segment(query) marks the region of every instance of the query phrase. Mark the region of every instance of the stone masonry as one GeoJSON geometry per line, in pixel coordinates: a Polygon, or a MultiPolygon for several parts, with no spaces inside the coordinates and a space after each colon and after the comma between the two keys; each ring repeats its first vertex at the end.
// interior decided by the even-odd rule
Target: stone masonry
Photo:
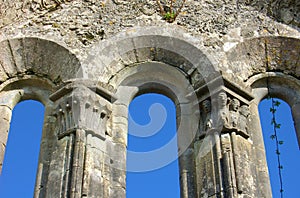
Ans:
{"type": "Polygon", "coordinates": [[[166,95],[175,103],[177,111],[177,131],[181,194],[182,198],[208,197],[267,198],[272,197],[258,110],[258,103],[269,95],[285,100],[290,105],[299,143],[300,136],[300,1],[294,0],[185,0],[176,0],[172,6],[175,13],[183,5],[175,20],[166,21],[157,2],[159,1],[165,14],[171,9],[170,0],[22,0],[0,0],[0,168],[1,170],[9,130],[12,111],[15,105],[22,100],[33,99],[42,102],[46,108],[34,197],[81,197],[126,198],[126,163],[128,123],[128,106],[134,97],[143,93],[154,92],[166,95]]]}

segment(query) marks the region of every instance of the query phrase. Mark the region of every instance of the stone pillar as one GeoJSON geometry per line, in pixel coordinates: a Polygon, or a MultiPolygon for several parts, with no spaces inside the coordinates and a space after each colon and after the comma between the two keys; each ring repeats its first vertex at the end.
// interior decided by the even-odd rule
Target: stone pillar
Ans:
{"type": "Polygon", "coordinates": [[[47,183],[48,175],[49,171],[49,167],[51,159],[51,155],[54,150],[53,146],[57,139],[57,138],[56,134],[52,132],[55,131],[56,119],[54,115],[53,114],[53,108],[51,102],[45,104],[45,115],[44,120],[43,131],[40,146],[40,151],[39,155],[38,168],[36,178],[36,182],[34,194],[34,197],[46,197],[47,183]]]}
{"type": "Polygon", "coordinates": [[[194,149],[192,148],[188,148],[179,158],[180,175],[181,193],[181,198],[191,198],[195,197],[197,193],[196,190],[196,185],[195,170],[195,166],[194,149]]]}
{"type": "Polygon", "coordinates": [[[109,94],[104,89],[100,90],[96,88],[90,88],[83,85],[75,85],[71,83],[59,90],[50,97],[53,102],[52,115],[55,119],[53,134],[54,133],[56,138],[53,142],[53,150],[51,157],[48,173],[45,196],[50,197],[110,197],[110,183],[114,177],[111,165],[112,161],[110,157],[112,153],[109,149],[108,142],[110,138],[111,104],[109,94]]]}
{"type": "Polygon", "coordinates": [[[138,92],[138,88],[131,86],[119,86],[118,89],[114,95],[115,99],[112,106],[111,127],[111,137],[107,143],[110,158],[111,162],[111,166],[108,171],[107,175],[113,175],[112,179],[108,188],[110,188],[110,194],[106,197],[122,198],[126,198],[126,171],[136,171],[134,170],[130,170],[134,167],[126,167],[126,162],[128,158],[127,153],[128,126],[128,109],[130,103],[134,97],[138,92]]]}
{"type": "Polygon", "coordinates": [[[110,154],[111,166],[109,170],[112,171],[108,174],[113,174],[112,180],[109,187],[111,191],[110,197],[119,198],[126,197],[126,160],[127,150],[128,122],[127,117],[128,119],[128,105],[119,100],[113,104],[112,123],[111,139],[110,139],[108,144],[110,148],[110,154]]]}
{"type": "Polygon", "coordinates": [[[251,182],[253,186],[244,186],[245,189],[249,189],[250,191],[254,191],[256,197],[264,197],[262,198],[272,197],[271,185],[270,184],[268,169],[265,150],[263,137],[262,130],[260,123],[260,118],[258,110],[258,101],[254,100],[255,101],[252,101],[249,107],[251,115],[251,119],[249,120],[250,132],[250,139],[252,142],[252,157],[247,160],[252,164],[251,168],[252,172],[256,174],[254,178],[254,175],[251,182]]]}
{"type": "Polygon", "coordinates": [[[197,193],[197,197],[223,197],[223,187],[222,182],[221,167],[220,160],[221,156],[220,143],[219,134],[215,135],[214,131],[212,131],[204,137],[202,137],[196,141],[194,145],[195,149],[195,157],[196,157],[195,161],[196,167],[197,193]]]}
{"type": "Polygon", "coordinates": [[[295,129],[297,136],[299,148],[300,148],[300,102],[298,103],[297,103],[293,105],[292,105],[291,109],[294,123],[295,129]]]}
{"type": "Polygon", "coordinates": [[[2,169],[5,152],[6,145],[9,131],[12,113],[12,111],[15,105],[20,101],[23,94],[23,90],[14,90],[10,91],[4,91],[0,93],[0,175],[2,169]]]}
{"type": "Polygon", "coordinates": [[[1,125],[0,134],[0,173],[2,169],[5,152],[8,135],[9,130],[10,126],[11,117],[12,113],[12,111],[9,107],[5,106],[0,106],[0,115],[1,113],[0,120],[0,127],[1,125]]]}
{"type": "Polygon", "coordinates": [[[222,171],[221,162],[222,154],[220,138],[220,131],[215,126],[217,122],[217,119],[215,115],[215,108],[213,108],[214,102],[211,101],[211,99],[206,98],[200,104],[201,117],[200,122],[199,132],[196,138],[194,146],[195,150],[196,166],[196,170],[198,197],[223,197],[222,171]]]}
{"type": "Polygon", "coordinates": [[[268,197],[271,195],[267,169],[258,113],[257,112],[257,107],[252,95],[246,90],[242,90],[233,86],[224,86],[208,98],[200,99],[201,118],[199,132],[194,143],[197,185],[197,193],[198,197],[239,197],[243,196],[252,197],[268,197]],[[257,183],[261,184],[258,187],[257,183]]]}
{"type": "Polygon", "coordinates": [[[192,98],[187,98],[187,103],[180,103],[176,105],[177,114],[176,118],[177,128],[177,140],[178,154],[180,181],[180,188],[181,186],[180,192],[182,198],[193,198],[197,196],[196,171],[196,167],[194,142],[198,127],[198,123],[193,123],[199,121],[199,116],[198,103],[192,103],[195,101],[190,99],[192,98]]]}

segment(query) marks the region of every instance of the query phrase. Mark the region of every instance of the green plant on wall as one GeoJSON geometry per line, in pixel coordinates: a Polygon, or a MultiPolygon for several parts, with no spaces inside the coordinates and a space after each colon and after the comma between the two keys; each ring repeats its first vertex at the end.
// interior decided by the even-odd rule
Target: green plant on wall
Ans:
{"type": "Polygon", "coordinates": [[[179,5],[178,9],[176,9],[175,10],[174,5],[176,1],[177,0],[170,0],[170,2],[167,1],[169,0],[164,1],[162,5],[161,0],[156,0],[158,6],[160,10],[161,16],[162,14],[163,19],[170,23],[174,22],[177,16],[178,16],[182,9],[186,0],[182,0],[182,1],[179,5]]]}
{"type": "MultiPolygon", "coordinates": [[[[273,89],[270,85],[270,80],[268,77],[266,81],[267,85],[267,89],[268,91],[267,98],[269,100],[271,100],[271,105],[269,110],[271,114],[271,123],[273,131],[271,132],[270,139],[274,141],[275,141],[275,152],[277,156],[277,164],[280,187],[279,191],[280,193],[280,197],[283,198],[283,182],[282,173],[283,167],[281,157],[280,146],[282,146],[284,142],[285,141],[279,140],[278,133],[279,129],[281,128],[281,124],[278,122],[276,114],[279,107],[281,103],[273,97],[271,96],[272,90],[273,89]]],[[[268,71],[272,70],[269,67],[269,56],[267,59],[266,70],[268,71]]],[[[267,46],[267,42],[266,40],[265,46],[267,46]]]]}
{"type": "MultiPolygon", "coordinates": [[[[271,123],[272,127],[273,125],[273,131],[270,137],[271,139],[275,141],[275,145],[276,149],[275,151],[277,156],[278,170],[280,186],[280,194],[281,198],[283,198],[283,188],[282,171],[283,167],[281,162],[280,155],[281,155],[280,148],[280,144],[281,146],[284,142],[278,138],[278,131],[281,127],[281,124],[277,122],[276,115],[277,110],[281,103],[280,102],[269,95],[268,98],[271,102],[270,113],[272,114],[271,123]]],[[[269,86],[268,89],[270,89],[269,86]]]]}
{"type": "Polygon", "coordinates": [[[40,0],[40,4],[42,8],[48,10],[52,11],[55,10],[61,6],[61,4],[73,1],[71,0],[40,0]]]}

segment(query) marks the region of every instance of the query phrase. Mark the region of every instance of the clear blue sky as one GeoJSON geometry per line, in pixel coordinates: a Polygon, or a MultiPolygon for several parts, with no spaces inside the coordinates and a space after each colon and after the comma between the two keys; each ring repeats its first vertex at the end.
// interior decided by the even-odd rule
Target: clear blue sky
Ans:
{"type": "MultiPolygon", "coordinates": [[[[283,176],[283,188],[284,192],[283,194],[285,198],[294,198],[299,197],[299,183],[300,173],[299,169],[300,165],[300,152],[297,141],[295,129],[292,121],[292,117],[291,113],[290,108],[284,101],[279,100],[281,104],[278,109],[276,114],[276,118],[277,122],[281,124],[281,128],[278,130],[278,134],[279,140],[285,141],[280,147],[281,153],[280,157],[282,162],[283,168],[282,172],[283,176]]],[[[277,159],[275,143],[270,137],[273,132],[272,127],[270,127],[271,119],[270,109],[271,105],[271,100],[264,99],[260,104],[259,107],[264,138],[265,145],[267,154],[267,158],[269,170],[270,175],[273,194],[273,198],[280,198],[279,190],[280,190],[278,171],[277,159]]]]}
{"type": "MultiPolygon", "coordinates": [[[[28,198],[32,197],[36,171],[39,147],[39,141],[41,137],[42,124],[43,120],[43,106],[39,103],[32,101],[26,101],[18,104],[14,110],[12,122],[4,164],[2,175],[0,177],[0,196],[7,198],[28,198]]],[[[150,94],[136,98],[131,104],[130,111],[133,120],[141,125],[146,124],[151,120],[148,113],[149,108],[152,104],[159,103],[165,107],[167,115],[167,122],[157,134],[147,138],[140,138],[129,135],[129,150],[136,151],[146,151],[160,147],[170,140],[175,134],[175,109],[173,103],[167,98],[163,96],[150,94]]],[[[142,173],[127,173],[127,198],[174,198],[179,197],[178,162],[175,161],[169,165],[158,170],[142,173]]],[[[278,111],[278,120],[282,125],[279,136],[284,142],[281,153],[283,163],[284,195],[285,198],[291,198],[298,197],[299,193],[298,189],[299,185],[300,171],[298,171],[300,166],[300,155],[293,126],[291,120],[291,115],[286,104],[282,104],[278,111]]],[[[262,124],[267,148],[268,160],[273,189],[273,197],[279,197],[278,177],[278,171],[276,163],[276,159],[274,142],[270,138],[271,129],[270,124],[269,101],[264,100],[260,106],[260,112],[262,116],[262,124]]],[[[160,114],[155,116],[161,116],[160,114]]]]}

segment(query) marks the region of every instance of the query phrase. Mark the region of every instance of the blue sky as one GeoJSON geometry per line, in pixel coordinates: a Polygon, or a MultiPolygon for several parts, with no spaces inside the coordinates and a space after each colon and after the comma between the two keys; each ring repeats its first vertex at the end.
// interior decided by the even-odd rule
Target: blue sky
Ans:
{"type": "MultiPolygon", "coordinates": [[[[278,109],[276,114],[276,118],[277,122],[281,124],[281,128],[278,130],[278,134],[279,140],[285,141],[280,148],[281,155],[280,156],[282,163],[283,167],[282,171],[283,179],[283,194],[285,198],[292,198],[299,197],[299,183],[300,173],[299,169],[300,165],[300,153],[293,123],[290,108],[284,101],[279,100],[281,103],[278,109]]],[[[273,198],[280,198],[280,189],[278,171],[277,159],[275,143],[270,137],[273,132],[272,127],[270,127],[271,119],[270,109],[271,105],[271,100],[264,99],[260,104],[259,109],[260,113],[265,145],[266,148],[268,165],[270,175],[273,194],[273,198]]]]}
{"type": "MultiPolygon", "coordinates": [[[[44,108],[40,103],[32,101],[26,101],[18,104],[14,110],[13,115],[12,122],[2,174],[0,177],[0,193],[1,197],[10,198],[26,198],[32,197],[39,149],[39,142],[41,135],[44,108]]],[[[175,109],[171,100],[166,97],[155,94],[148,94],[136,98],[131,104],[129,110],[134,121],[141,125],[149,123],[151,119],[148,113],[149,109],[152,104],[159,103],[164,106],[167,114],[167,122],[160,131],[150,137],[142,138],[129,135],[129,142],[128,149],[137,152],[147,151],[160,147],[170,140],[175,134],[176,125],[175,120],[175,109]]],[[[141,173],[127,173],[127,198],[154,198],[179,198],[178,162],[175,161],[169,165],[157,170],[141,173]]],[[[283,103],[279,108],[277,118],[282,125],[278,136],[285,142],[281,147],[283,169],[284,195],[285,198],[291,198],[298,197],[298,192],[300,173],[298,170],[300,166],[300,154],[297,143],[295,133],[291,119],[291,114],[287,105],[283,103]]],[[[271,115],[269,111],[270,101],[264,100],[260,105],[260,112],[262,116],[262,125],[264,132],[265,143],[267,148],[267,155],[272,183],[274,198],[280,197],[278,183],[278,173],[274,142],[269,138],[272,132],[270,123],[271,121],[271,115]]],[[[161,116],[160,114],[155,116],[161,116]]]]}

